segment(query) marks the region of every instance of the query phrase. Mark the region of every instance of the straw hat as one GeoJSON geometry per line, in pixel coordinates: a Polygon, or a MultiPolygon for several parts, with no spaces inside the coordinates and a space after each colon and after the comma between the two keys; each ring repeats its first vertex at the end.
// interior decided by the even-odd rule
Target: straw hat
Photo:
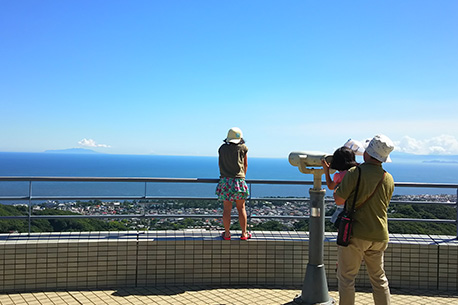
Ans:
{"type": "Polygon", "coordinates": [[[232,127],[228,132],[227,137],[225,141],[229,143],[239,144],[243,137],[243,135],[241,129],[237,127],[232,127]]]}

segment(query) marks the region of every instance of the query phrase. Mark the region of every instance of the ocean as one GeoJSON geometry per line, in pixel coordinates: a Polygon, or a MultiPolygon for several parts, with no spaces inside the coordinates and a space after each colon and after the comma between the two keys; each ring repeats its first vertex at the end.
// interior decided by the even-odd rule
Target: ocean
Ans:
{"type": "MultiPolygon", "coordinates": [[[[100,154],[27,153],[0,152],[0,176],[107,177],[141,177],[174,178],[218,178],[219,174],[217,157],[177,156],[100,154]]],[[[384,168],[393,175],[395,182],[447,183],[458,184],[458,156],[415,156],[403,154],[392,154],[393,163],[384,163],[384,168]]],[[[35,196],[45,195],[60,196],[78,195],[91,196],[118,196],[141,195],[145,192],[145,183],[65,182],[33,182],[33,192],[35,196]]],[[[283,158],[249,158],[247,179],[284,180],[313,181],[313,176],[300,173],[297,167],[290,165],[287,156],[283,158]]],[[[150,196],[173,196],[214,197],[215,184],[201,184],[147,183],[146,194],[150,196]]],[[[282,185],[262,185],[252,184],[251,189],[251,197],[308,197],[308,186],[282,185]]],[[[28,182],[0,182],[0,196],[23,196],[28,194],[28,182]]],[[[413,194],[457,194],[457,189],[413,188],[396,187],[394,193],[400,195],[413,194]]]]}

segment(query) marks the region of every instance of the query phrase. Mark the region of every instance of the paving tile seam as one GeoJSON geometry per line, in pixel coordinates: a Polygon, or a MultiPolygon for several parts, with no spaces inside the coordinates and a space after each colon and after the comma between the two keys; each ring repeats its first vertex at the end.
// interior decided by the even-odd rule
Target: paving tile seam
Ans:
{"type": "MultiPolygon", "coordinates": [[[[0,303],[6,305],[17,305],[21,304],[36,305],[44,305],[53,304],[57,305],[68,304],[72,305],[87,304],[124,304],[128,305],[155,304],[186,304],[200,304],[204,305],[233,304],[239,305],[248,304],[288,304],[301,292],[296,289],[272,289],[255,287],[251,289],[245,288],[217,288],[213,289],[206,287],[174,287],[166,289],[141,289],[86,291],[67,291],[12,294],[0,297],[0,303]],[[124,292],[116,296],[117,291],[124,292]]],[[[416,291],[405,289],[400,290],[392,289],[392,304],[432,304],[436,305],[449,304],[458,304],[458,295],[436,291],[416,291]]],[[[369,290],[356,292],[357,304],[372,304],[372,295],[369,290]]],[[[330,296],[336,300],[338,296],[338,291],[329,291],[330,296]]]]}

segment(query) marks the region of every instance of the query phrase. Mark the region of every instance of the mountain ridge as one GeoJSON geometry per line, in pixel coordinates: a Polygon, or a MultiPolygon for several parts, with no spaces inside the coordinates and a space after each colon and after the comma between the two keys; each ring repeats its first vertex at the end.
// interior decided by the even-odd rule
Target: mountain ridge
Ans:
{"type": "Polygon", "coordinates": [[[51,150],[47,150],[43,152],[46,153],[58,153],[75,154],[99,154],[101,153],[90,149],[78,148],[69,148],[69,149],[51,150]]]}

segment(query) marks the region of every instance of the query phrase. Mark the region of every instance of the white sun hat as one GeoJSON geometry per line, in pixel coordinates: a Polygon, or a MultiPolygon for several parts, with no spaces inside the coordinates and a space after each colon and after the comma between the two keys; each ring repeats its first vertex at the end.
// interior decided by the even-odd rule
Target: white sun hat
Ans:
{"type": "Polygon", "coordinates": [[[229,129],[226,140],[225,141],[230,143],[239,144],[243,137],[243,134],[240,128],[236,127],[232,127],[234,128],[229,129]]]}
{"type": "Polygon", "coordinates": [[[394,145],[393,143],[387,136],[383,135],[377,135],[368,142],[366,140],[367,146],[365,150],[370,156],[376,159],[381,162],[391,162],[391,159],[389,155],[394,149],[394,145]]]}
{"type": "Polygon", "coordinates": [[[356,140],[354,140],[350,138],[344,145],[344,147],[346,147],[352,150],[355,154],[355,155],[359,155],[362,156],[364,152],[364,148],[362,143],[356,140]]]}

